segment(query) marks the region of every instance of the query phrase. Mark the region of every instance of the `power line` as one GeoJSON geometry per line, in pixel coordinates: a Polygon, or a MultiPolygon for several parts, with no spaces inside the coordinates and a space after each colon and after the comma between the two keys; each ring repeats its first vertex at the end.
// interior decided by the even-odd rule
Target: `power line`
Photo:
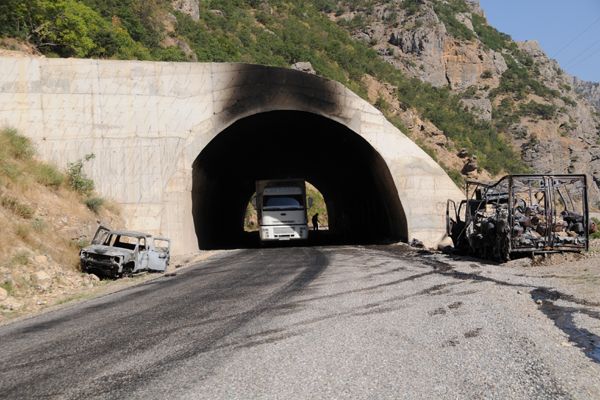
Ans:
{"type": "Polygon", "coordinates": [[[569,66],[576,66],[588,60],[592,57],[598,54],[600,54],[600,48],[597,48],[595,51],[587,55],[587,57],[586,57],[581,60],[580,60],[577,62],[569,64],[569,66]]]}
{"type": "MultiPolygon", "coordinates": [[[[582,51],[565,63],[565,67],[570,65],[574,63],[578,63],[581,61],[577,61],[581,56],[585,56],[587,52],[591,50],[594,51],[596,50],[592,50],[599,42],[600,44],[600,40],[596,41],[590,45],[585,47],[582,51]]],[[[588,60],[589,57],[584,58],[588,60]]]]}
{"type": "Polygon", "coordinates": [[[600,17],[599,17],[595,20],[582,31],[571,40],[554,54],[551,58],[555,58],[567,48],[582,36],[597,23],[600,22],[600,17]]]}

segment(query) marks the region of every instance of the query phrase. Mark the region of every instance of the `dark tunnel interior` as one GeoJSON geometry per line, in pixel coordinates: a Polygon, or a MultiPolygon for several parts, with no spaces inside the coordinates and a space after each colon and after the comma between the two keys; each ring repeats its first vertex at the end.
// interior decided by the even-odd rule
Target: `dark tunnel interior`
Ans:
{"type": "Polygon", "coordinates": [[[194,223],[200,249],[220,249],[254,247],[259,245],[258,234],[244,232],[243,223],[248,200],[255,191],[255,180],[299,178],[313,183],[324,196],[329,214],[329,229],[328,233],[313,232],[307,244],[375,244],[406,240],[407,236],[406,218],[388,167],[379,154],[360,136],[343,125],[321,116],[300,111],[274,111],[254,115],[238,121],[217,135],[203,150],[194,162],[192,195],[194,223]]]}

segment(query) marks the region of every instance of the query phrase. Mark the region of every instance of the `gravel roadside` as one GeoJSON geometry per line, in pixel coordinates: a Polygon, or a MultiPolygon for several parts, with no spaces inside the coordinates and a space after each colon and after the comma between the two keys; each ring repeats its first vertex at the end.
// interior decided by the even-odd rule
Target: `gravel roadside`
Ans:
{"type": "Polygon", "coordinates": [[[581,290],[588,278],[600,274],[594,254],[565,261],[556,260],[533,266],[525,259],[500,265],[397,245],[393,246],[291,248],[243,250],[216,257],[173,275],[0,328],[0,398],[56,397],[60,398],[199,399],[529,399],[600,399],[600,365],[597,355],[600,304],[596,303],[593,290],[581,290]]]}

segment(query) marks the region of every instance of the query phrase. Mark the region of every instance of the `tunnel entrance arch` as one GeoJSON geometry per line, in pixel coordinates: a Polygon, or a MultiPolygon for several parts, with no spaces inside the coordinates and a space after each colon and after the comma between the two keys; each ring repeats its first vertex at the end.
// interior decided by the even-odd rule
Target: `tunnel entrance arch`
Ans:
{"type": "Polygon", "coordinates": [[[330,242],[345,244],[383,243],[407,239],[407,221],[394,181],[386,163],[377,151],[362,137],[342,124],[325,117],[302,111],[269,111],[242,118],[222,131],[202,150],[193,163],[192,174],[192,212],[199,249],[214,249],[247,247],[255,245],[244,232],[243,223],[248,199],[255,191],[255,181],[261,179],[302,178],[315,184],[326,198],[329,215],[330,242]]]}

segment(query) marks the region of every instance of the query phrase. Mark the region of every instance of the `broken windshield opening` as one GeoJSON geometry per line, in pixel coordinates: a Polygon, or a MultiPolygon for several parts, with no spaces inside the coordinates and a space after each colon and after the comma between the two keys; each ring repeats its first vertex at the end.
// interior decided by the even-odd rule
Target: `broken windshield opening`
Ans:
{"type": "Polygon", "coordinates": [[[304,209],[303,195],[279,195],[275,196],[271,195],[267,195],[263,197],[263,210],[279,210],[304,209]]]}

